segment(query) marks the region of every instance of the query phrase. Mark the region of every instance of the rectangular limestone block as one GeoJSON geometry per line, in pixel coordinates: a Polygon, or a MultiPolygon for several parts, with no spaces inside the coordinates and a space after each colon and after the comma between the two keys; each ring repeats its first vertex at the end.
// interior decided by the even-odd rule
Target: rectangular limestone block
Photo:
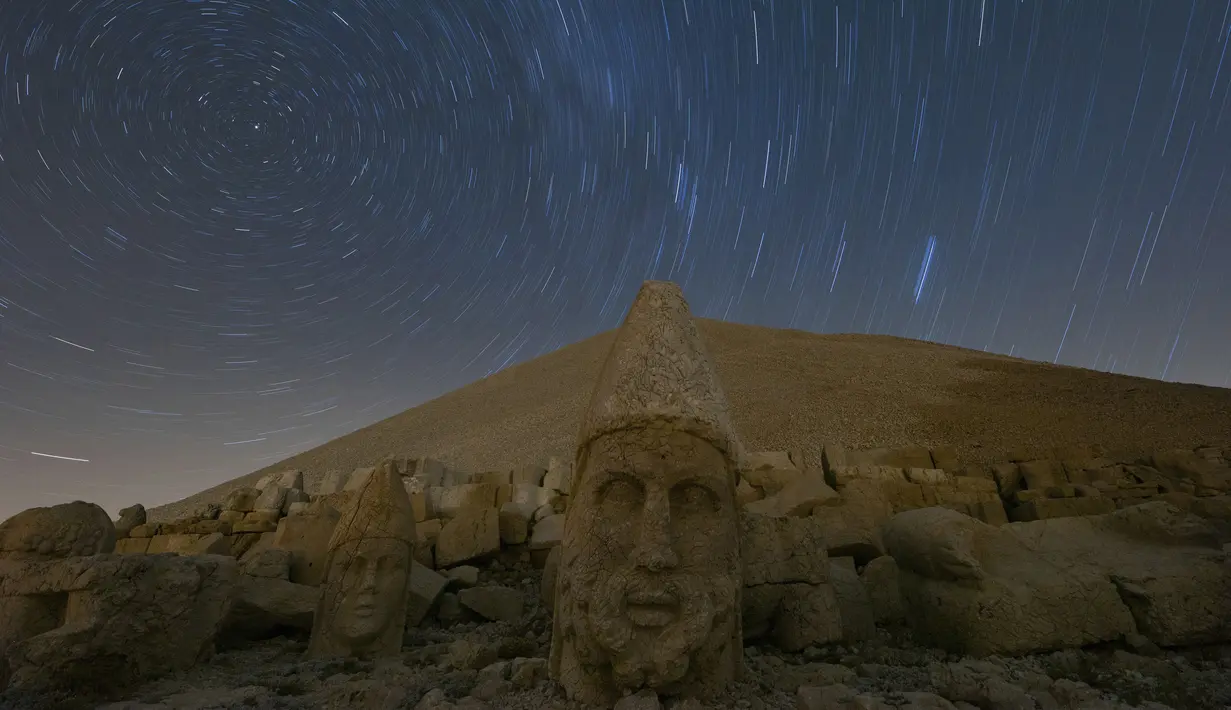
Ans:
{"type": "Polygon", "coordinates": [[[418,491],[409,495],[414,516],[415,522],[418,523],[428,519],[428,497],[426,491],[418,491]]]}
{"type": "Polygon", "coordinates": [[[152,538],[130,538],[117,540],[115,552],[118,554],[147,554],[152,538]]]}
{"type": "Polygon", "coordinates": [[[447,487],[441,486],[427,488],[429,514],[437,517],[454,518],[466,509],[478,509],[495,508],[495,503],[497,486],[493,484],[469,483],[447,487]]]}
{"type": "Polygon", "coordinates": [[[1009,518],[1015,522],[1023,522],[1055,518],[1105,514],[1116,510],[1116,503],[1108,498],[1096,497],[1098,498],[1043,498],[1029,501],[1012,509],[1009,518]]]}
{"type": "Polygon", "coordinates": [[[1019,467],[1027,488],[1044,490],[1050,487],[1067,481],[1060,466],[1059,462],[1051,460],[1033,460],[1019,463],[1019,467]]]}
{"type": "Polygon", "coordinates": [[[168,535],[157,535],[149,539],[148,554],[172,553],[191,554],[196,542],[203,536],[188,534],[170,534],[168,535]]]}

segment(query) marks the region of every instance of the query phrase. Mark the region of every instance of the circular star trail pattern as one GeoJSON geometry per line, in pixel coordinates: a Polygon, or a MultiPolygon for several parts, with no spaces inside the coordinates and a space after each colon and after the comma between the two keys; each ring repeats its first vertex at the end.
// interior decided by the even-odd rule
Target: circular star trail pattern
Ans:
{"type": "Polygon", "coordinates": [[[826,332],[888,333],[1114,372],[1227,386],[1231,207],[1225,178],[1231,150],[1229,2],[959,0],[927,2],[455,0],[68,0],[0,3],[0,513],[84,496],[108,506],[178,498],[316,445],[503,368],[614,326],[643,278],[679,280],[699,316],[826,332]]]}

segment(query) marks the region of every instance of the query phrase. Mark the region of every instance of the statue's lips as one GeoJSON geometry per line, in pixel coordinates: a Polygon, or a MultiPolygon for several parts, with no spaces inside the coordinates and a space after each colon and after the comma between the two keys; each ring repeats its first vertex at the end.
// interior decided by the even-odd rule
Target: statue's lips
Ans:
{"type": "Polygon", "coordinates": [[[672,593],[665,591],[637,591],[628,593],[625,599],[626,613],[629,619],[635,626],[644,627],[660,627],[668,625],[676,618],[678,610],[678,598],[672,593]]]}
{"type": "Polygon", "coordinates": [[[352,614],[358,617],[365,618],[373,615],[376,610],[376,606],[373,600],[369,597],[362,597],[352,608],[352,614]]]}

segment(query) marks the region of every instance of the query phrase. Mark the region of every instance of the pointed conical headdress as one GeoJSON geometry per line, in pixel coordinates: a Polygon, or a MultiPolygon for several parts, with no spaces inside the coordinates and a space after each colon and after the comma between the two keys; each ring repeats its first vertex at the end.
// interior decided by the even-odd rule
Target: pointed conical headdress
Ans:
{"type": "Polygon", "coordinates": [[[386,538],[404,541],[413,546],[415,539],[414,513],[407,493],[402,483],[395,464],[392,460],[385,460],[379,464],[343,511],[329,543],[329,549],[334,550],[349,542],[361,540],[386,538]]]}
{"type": "Polygon", "coordinates": [[[729,419],[726,398],[679,286],[673,282],[645,281],[619,329],[599,377],[583,420],[576,451],[579,469],[589,443],[601,435],[643,426],[665,423],[711,443],[726,457],[733,472],[738,470],[743,451],[729,419]]]}

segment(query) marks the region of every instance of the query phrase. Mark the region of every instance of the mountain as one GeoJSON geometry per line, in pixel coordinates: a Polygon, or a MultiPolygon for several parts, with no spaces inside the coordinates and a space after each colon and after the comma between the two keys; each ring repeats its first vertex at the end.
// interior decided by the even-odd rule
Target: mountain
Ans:
{"type": "MultiPolygon", "coordinates": [[[[1054,447],[1083,443],[1136,457],[1158,450],[1206,445],[1231,446],[1231,389],[1171,383],[1028,361],[933,343],[883,336],[819,334],[697,319],[727,394],[735,423],[749,451],[801,449],[809,461],[819,461],[821,444],[834,441],[852,449],[910,445],[951,445],[963,464],[1002,460],[1009,449],[1045,458],[1054,447]]],[[[283,461],[151,511],[152,520],[174,520],[202,502],[221,501],[232,488],[252,484],[265,473],[290,468],[303,470],[309,491],[330,468],[346,471],[372,464],[386,454],[436,457],[454,468],[473,471],[491,470],[571,455],[580,418],[615,332],[608,331],[503,371],[283,461]]]]}

